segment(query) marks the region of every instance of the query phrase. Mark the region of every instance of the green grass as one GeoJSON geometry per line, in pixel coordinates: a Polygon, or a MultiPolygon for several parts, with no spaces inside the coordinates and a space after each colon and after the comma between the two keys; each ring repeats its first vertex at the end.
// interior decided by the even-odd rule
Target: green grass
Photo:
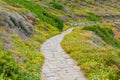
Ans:
{"type": "Polygon", "coordinates": [[[98,17],[93,13],[89,12],[87,18],[88,20],[93,21],[101,22],[102,20],[102,19],[98,17]]]}
{"type": "Polygon", "coordinates": [[[51,6],[56,9],[61,10],[62,10],[63,7],[64,9],[64,5],[62,4],[59,3],[61,2],[51,2],[47,5],[51,6]]]}
{"type": "Polygon", "coordinates": [[[33,13],[41,20],[48,23],[48,24],[52,24],[50,25],[57,27],[61,32],[63,28],[63,23],[60,19],[60,18],[50,13],[43,7],[35,3],[33,2],[35,1],[21,0],[2,0],[5,1],[8,3],[18,4],[23,6],[29,10],[33,13]]]}
{"type": "Polygon", "coordinates": [[[98,35],[107,43],[115,47],[116,47],[120,48],[120,40],[119,39],[115,39],[114,36],[112,29],[108,28],[104,28],[98,25],[93,25],[95,26],[87,26],[82,29],[87,30],[89,30],[94,32],[98,35]]]}
{"type": "Polygon", "coordinates": [[[62,46],[67,53],[76,61],[81,68],[81,69],[87,78],[89,80],[119,80],[120,78],[120,69],[119,71],[120,67],[119,61],[120,59],[120,50],[115,50],[111,48],[98,48],[91,45],[86,41],[91,40],[92,40],[92,38],[90,32],[82,30],[83,29],[77,28],[73,31],[73,32],[65,36],[65,37],[61,44],[62,44],[62,46]]]}

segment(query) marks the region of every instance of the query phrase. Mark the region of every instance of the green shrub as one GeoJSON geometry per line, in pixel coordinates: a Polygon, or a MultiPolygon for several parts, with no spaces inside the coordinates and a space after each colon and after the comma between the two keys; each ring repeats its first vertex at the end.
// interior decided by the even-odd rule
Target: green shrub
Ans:
{"type": "Polygon", "coordinates": [[[101,22],[102,20],[102,19],[98,17],[93,13],[89,12],[87,18],[89,19],[87,20],[94,21],[101,22]]]}
{"type": "Polygon", "coordinates": [[[48,4],[56,9],[60,10],[65,7],[61,4],[57,2],[51,2],[48,4]]]}

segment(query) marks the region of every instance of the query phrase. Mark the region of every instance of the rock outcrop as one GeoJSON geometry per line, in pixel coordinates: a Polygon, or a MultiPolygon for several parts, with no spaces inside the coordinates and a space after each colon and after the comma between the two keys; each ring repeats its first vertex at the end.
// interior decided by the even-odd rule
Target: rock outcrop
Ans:
{"type": "Polygon", "coordinates": [[[33,25],[35,21],[35,16],[26,9],[21,7],[14,7],[14,5],[7,5],[6,3],[2,3],[4,4],[1,4],[0,9],[1,7],[0,14],[0,26],[3,27],[6,31],[10,31],[9,32],[18,34],[22,39],[24,39],[31,36],[34,32],[33,27],[33,25]]]}

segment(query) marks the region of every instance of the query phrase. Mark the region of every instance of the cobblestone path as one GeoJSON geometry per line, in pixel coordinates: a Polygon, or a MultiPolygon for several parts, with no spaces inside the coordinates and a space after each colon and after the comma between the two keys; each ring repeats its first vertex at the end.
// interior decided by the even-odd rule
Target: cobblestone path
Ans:
{"type": "Polygon", "coordinates": [[[86,80],[86,79],[83,74],[80,70],[76,63],[68,56],[62,48],[60,44],[61,41],[66,34],[70,33],[73,29],[72,27],[71,29],[69,29],[65,31],[60,34],[53,37],[49,39],[45,42],[43,44],[41,47],[42,54],[43,52],[45,57],[45,62],[43,66],[42,72],[42,76],[43,80],[86,80]]]}

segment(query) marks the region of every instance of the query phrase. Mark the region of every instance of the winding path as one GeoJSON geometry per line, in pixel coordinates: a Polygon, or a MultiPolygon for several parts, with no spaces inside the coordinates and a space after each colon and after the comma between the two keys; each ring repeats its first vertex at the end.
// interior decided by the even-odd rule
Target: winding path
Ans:
{"type": "Polygon", "coordinates": [[[45,62],[43,66],[42,73],[42,79],[45,80],[86,80],[86,79],[83,74],[80,70],[76,63],[65,53],[60,44],[61,41],[66,34],[70,33],[73,29],[74,28],[71,28],[67,30],[58,35],[55,36],[49,39],[46,42],[45,41],[41,47],[42,54],[43,52],[45,57],[45,62]]]}
{"type": "Polygon", "coordinates": [[[84,26],[91,25],[102,24],[115,23],[120,23],[120,19],[114,19],[116,20],[112,20],[101,22],[93,22],[95,21],[89,22],[83,22],[71,23],[68,25],[73,26],[84,26]]]}

